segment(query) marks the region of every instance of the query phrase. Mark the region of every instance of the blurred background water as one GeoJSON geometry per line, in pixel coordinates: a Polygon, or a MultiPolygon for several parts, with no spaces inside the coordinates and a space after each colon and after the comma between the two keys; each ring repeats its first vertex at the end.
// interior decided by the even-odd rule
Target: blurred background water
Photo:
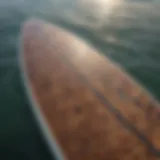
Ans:
{"type": "Polygon", "coordinates": [[[9,160],[13,159],[20,160],[42,160],[51,159],[51,156],[41,135],[31,112],[29,108],[29,104],[25,95],[24,90],[20,76],[19,68],[17,59],[18,47],[18,39],[20,32],[20,27],[24,20],[28,19],[30,17],[38,17],[53,23],[57,23],[69,29],[85,39],[104,54],[120,64],[134,77],[139,81],[158,99],[160,99],[160,45],[160,0],[87,0],[87,4],[84,0],[0,0],[0,159],[9,160]]]}

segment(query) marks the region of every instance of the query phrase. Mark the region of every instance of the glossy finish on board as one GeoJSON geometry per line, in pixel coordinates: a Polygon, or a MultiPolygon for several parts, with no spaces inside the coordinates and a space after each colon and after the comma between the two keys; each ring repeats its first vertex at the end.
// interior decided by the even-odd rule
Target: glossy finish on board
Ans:
{"type": "Polygon", "coordinates": [[[21,59],[24,65],[24,71],[29,82],[28,87],[31,87],[31,95],[38,105],[33,107],[38,107],[46,123],[51,134],[57,141],[64,155],[67,160],[156,160],[160,158],[160,114],[159,103],[141,87],[136,83],[116,64],[115,64],[74,35],[57,26],[38,20],[30,20],[24,24],[22,33],[23,47],[21,59]]]}

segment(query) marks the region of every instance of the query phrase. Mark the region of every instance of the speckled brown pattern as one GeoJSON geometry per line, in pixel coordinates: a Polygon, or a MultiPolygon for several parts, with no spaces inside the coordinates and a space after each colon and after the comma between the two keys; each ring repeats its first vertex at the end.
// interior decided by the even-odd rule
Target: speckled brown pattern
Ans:
{"type": "Polygon", "coordinates": [[[160,120],[159,103],[152,98],[146,91],[127,76],[125,72],[116,65],[80,40],[70,33],[54,25],[48,24],[42,21],[36,20],[26,22],[23,28],[23,53],[25,66],[29,81],[32,88],[33,95],[39,106],[49,126],[50,131],[54,134],[65,155],[67,160],[155,160],[160,159],[160,120]]]}

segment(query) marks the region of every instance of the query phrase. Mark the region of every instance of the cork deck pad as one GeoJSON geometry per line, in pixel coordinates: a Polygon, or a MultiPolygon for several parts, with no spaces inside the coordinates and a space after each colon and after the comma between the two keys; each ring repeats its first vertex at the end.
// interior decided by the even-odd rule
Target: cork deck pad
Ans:
{"type": "Polygon", "coordinates": [[[72,160],[156,160],[160,159],[160,114],[159,103],[142,87],[126,74],[124,70],[91,47],[82,40],[71,33],[55,25],[44,22],[40,20],[32,20],[25,22],[22,28],[22,49],[20,55],[20,60],[22,64],[22,71],[26,88],[29,92],[32,108],[43,132],[52,151],[57,155],[57,159],[72,160]]]}

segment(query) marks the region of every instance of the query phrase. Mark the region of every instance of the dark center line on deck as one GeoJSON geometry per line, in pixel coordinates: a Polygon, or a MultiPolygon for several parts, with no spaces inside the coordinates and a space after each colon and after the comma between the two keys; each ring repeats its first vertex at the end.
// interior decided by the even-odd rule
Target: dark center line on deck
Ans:
{"type": "Polygon", "coordinates": [[[113,106],[109,100],[103,95],[104,94],[100,92],[92,85],[91,85],[87,79],[87,78],[84,77],[83,73],[82,73],[77,69],[76,71],[74,64],[71,63],[67,57],[63,55],[63,57],[57,57],[60,59],[67,62],[63,62],[67,65],[68,63],[69,68],[75,72],[75,73],[81,80],[94,94],[107,109],[117,118],[122,126],[128,130],[134,133],[134,135],[140,139],[143,143],[147,145],[148,148],[155,156],[160,157],[160,151],[154,147],[154,145],[134,126],[125,118],[123,116],[119,110],[113,106]]]}

